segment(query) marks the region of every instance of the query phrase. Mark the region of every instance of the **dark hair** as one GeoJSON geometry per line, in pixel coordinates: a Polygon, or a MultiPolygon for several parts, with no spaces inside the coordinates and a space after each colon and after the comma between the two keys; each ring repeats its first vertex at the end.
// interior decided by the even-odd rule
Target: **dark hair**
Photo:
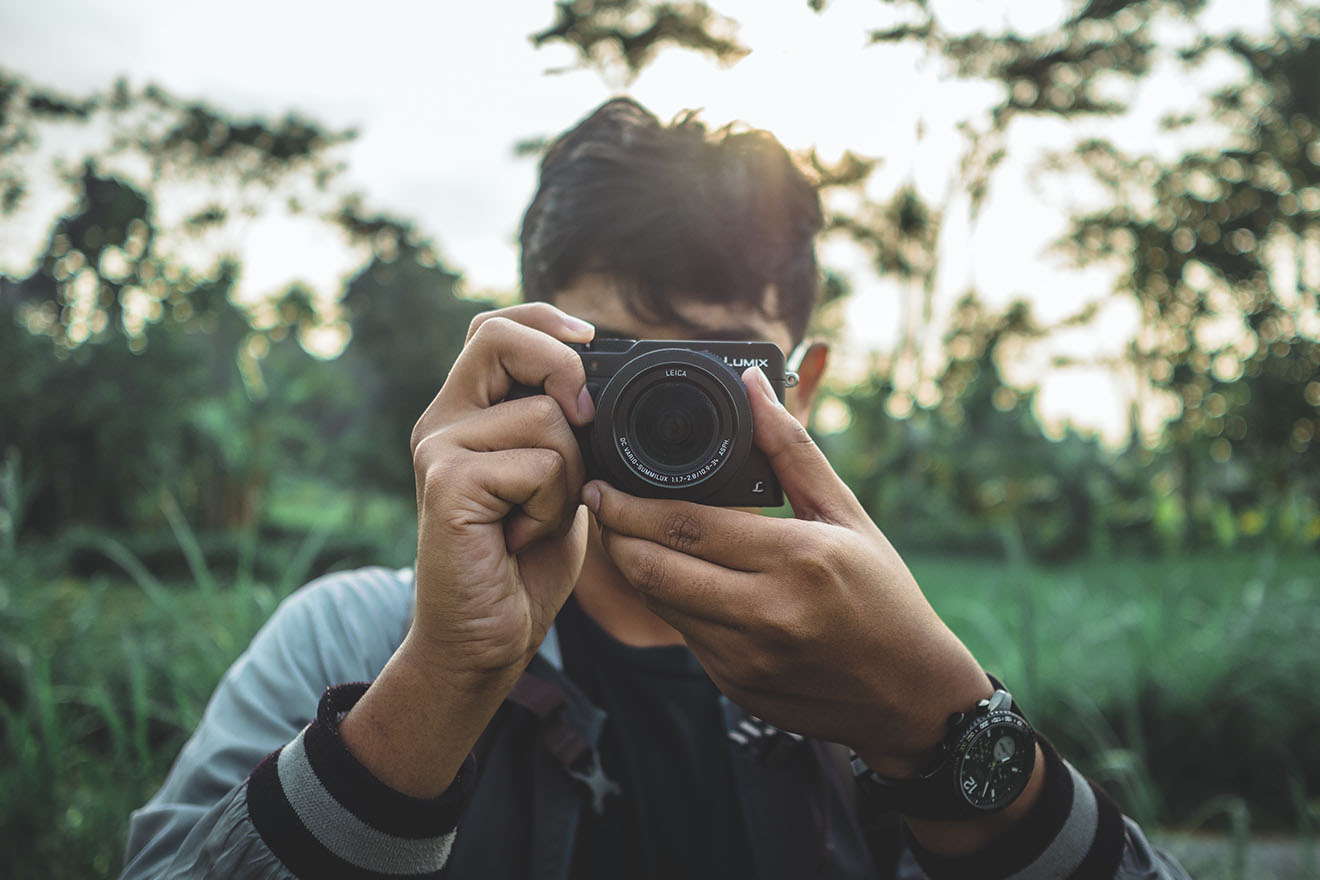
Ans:
{"type": "Polygon", "coordinates": [[[524,216],[520,236],[523,298],[548,301],[585,272],[600,272],[621,280],[627,307],[641,319],[685,324],[673,305],[676,297],[765,308],[765,291],[772,283],[779,291],[779,313],[769,317],[786,320],[797,343],[802,338],[817,296],[819,283],[813,237],[823,228],[820,202],[813,184],[797,169],[784,147],[768,132],[727,127],[712,133],[689,111],[667,126],[634,100],[618,98],[605,103],[551,144],[541,162],[538,189],[524,216]]]}

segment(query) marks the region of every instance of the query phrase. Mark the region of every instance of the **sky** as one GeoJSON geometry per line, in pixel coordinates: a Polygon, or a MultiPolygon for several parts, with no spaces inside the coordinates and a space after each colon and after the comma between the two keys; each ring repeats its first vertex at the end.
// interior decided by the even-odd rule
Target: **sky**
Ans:
{"type": "MultiPolygon", "coordinates": [[[[815,148],[828,160],[848,149],[884,160],[874,182],[879,192],[910,181],[929,199],[943,199],[963,146],[955,124],[983,112],[995,94],[988,86],[948,83],[939,64],[911,48],[867,48],[866,33],[891,23],[886,3],[837,0],[818,16],[803,1],[714,0],[713,7],[738,22],[737,36],[753,53],[728,69],[694,53],[667,50],[631,84],[609,80],[593,69],[573,69],[577,58],[565,47],[533,48],[527,36],[553,23],[551,0],[450,4],[380,0],[374,3],[236,0],[220,5],[134,0],[43,0],[39,3],[0,0],[0,64],[39,85],[77,95],[103,89],[121,76],[137,87],[156,82],[178,95],[202,99],[236,116],[305,114],[332,128],[355,128],[360,135],[343,150],[347,181],[365,194],[368,205],[412,219],[436,241],[446,264],[463,272],[469,292],[516,289],[516,228],[535,181],[535,161],[513,155],[516,141],[559,132],[609,96],[627,91],[664,119],[696,107],[715,126],[736,120],[774,132],[791,150],[815,148]]],[[[947,307],[973,278],[987,300],[1000,305],[1031,290],[1033,305],[1045,319],[1061,317],[1106,292],[1112,279],[1104,270],[1072,271],[1046,248],[1084,197],[1086,188],[1035,179],[1030,167],[1042,149],[1066,147],[1068,130],[1046,123],[1022,127],[975,227],[952,204],[945,234],[955,238],[941,267],[939,301],[947,307]]],[[[249,228],[240,244],[245,294],[259,297],[299,280],[332,292],[362,257],[300,225],[273,222],[249,228]]],[[[1040,413],[1056,431],[1064,418],[1117,442],[1124,438],[1128,388],[1104,370],[1048,371],[1038,355],[1018,365],[1017,382],[1041,381],[1040,413]]],[[[838,243],[821,248],[825,263],[853,271],[856,293],[847,308],[841,367],[863,363],[865,352],[892,344],[898,319],[895,285],[867,272],[858,254],[838,243]]],[[[1068,7],[1050,0],[962,3],[960,26],[1047,31],[1068,7]]],[[[1178,74],[1158,72],[1135,101],[1127,137],[1148,140],[1160,113],[1189,94],[1178,74]]],[[[1137,318],[1121,308],[1107,310],[1097,331],[1068,341],[1069,349],[1101,355],[1121,347],[1137,318]]],[[[1208,15],[1259,21],[1266,0],[1219,0],[1208,15]]],[[[0,253],[0,269],[12,269],[15,249],[0,253]]]]}

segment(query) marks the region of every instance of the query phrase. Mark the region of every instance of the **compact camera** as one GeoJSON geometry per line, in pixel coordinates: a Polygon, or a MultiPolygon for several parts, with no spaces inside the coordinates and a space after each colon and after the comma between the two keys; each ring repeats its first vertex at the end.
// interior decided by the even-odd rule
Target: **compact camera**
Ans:
{"type": "MultiPolygon", "coordinates": [[[[593,423],[575,430],[590,479],[600,478],[629,493],[640,497],[681,499],[716,506],[780,506],[783,502],[782,491],[765,455],[753,443],[752,413],[740,375],[747,367],[758,366],[767,377],[782,403],[786,388],[797,379],[786,372],[784,353],[771,342],[598,339],[590,343],[569,345],[580,355],[586,374],[586,387],[597,409],[593,423]]],[[[516,385],[508,397],[525,397],[543,392],[539,389],[516,385]]]]}

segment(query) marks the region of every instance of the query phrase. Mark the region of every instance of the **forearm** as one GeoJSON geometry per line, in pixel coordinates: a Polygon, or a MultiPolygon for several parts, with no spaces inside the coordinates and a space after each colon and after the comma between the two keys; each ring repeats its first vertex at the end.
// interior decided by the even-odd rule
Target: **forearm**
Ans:
{"type": "Polygon", "coordinates": [[[515,681],[520,670],[460,677],[449,674],[445,664],[427,657],[417,645],[407,640],[339,725],[339,735],[346,747],[377,779],[401,793],[418,798],[434,798],[448,790],[461,767],[515,681]]]}

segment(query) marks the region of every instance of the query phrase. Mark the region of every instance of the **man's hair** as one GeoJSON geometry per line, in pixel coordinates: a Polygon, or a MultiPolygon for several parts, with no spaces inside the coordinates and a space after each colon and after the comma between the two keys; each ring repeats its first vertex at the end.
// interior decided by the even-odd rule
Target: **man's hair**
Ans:
{"type": "Polygon", "coordinates": [[[640,319],[687,325],[675,308],[676,298],[765,309],[768,284],[778,289],[778,310],[768,317],[787,321],[796,344],[802,339],[820,286],[813,239],[823,226],[817,190],[795,165],[784,147],[768,131],[723,129],[711,133],[690,111],[666,126],[633,99],[610,99],[550,145],[541,162],[538,189],[523,218],[520,237],[523,296],[528,301],[550,301],[583,273],[602,273],[620,280],[628,309],[640,319]]]}

